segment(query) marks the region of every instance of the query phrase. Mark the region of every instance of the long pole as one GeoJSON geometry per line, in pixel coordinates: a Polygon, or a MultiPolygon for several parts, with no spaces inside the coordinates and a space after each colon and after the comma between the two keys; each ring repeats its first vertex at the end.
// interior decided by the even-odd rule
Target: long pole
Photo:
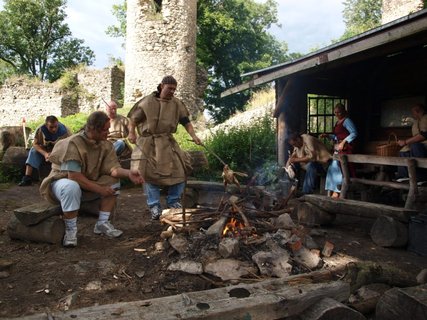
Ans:
{"type": "Polygon", "coordinates": [[[22,122],[23,131],[24,143],[25,149],[27,149],[28,145],[27,139],[26,128],[26,122],[25,117],[23,117],[22,122]]]}

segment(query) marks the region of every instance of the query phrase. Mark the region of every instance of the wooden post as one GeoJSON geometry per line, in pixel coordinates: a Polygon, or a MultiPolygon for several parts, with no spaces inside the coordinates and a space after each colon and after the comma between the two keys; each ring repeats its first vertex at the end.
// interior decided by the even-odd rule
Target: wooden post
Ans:
{"type": "Polygon", "coordinates": [[[334,213],[330,213],[326,211],[315,205],[308,202],[300,202],[297,207],[297,211],[298,223],[311,227],[315,226],[324,225],[328,225],[332,223],[335,219],[336,215],[334,213]]]}
{"type": "Polygon", "coordinates": [[[416,194],[418,191],[417,185],[416,168],[416,160],[409,158],[407,161],[409,180],[409,186],[410,184],[409,190],[405,204],[405,208],[412,209],[414,205],[416,194]]]}
{"type": "Polygon", "coordinates": [[[408,241],[408,226],[390,217],[382,216],[377,218],[370,231],[371,238],[375,244],[384,247],[402,247],[406,245],[408,241]]]}
{"type": "Polygon", "coordinates": [[[348,160],[347,155],[340,155],[341,168],[343,176],[343,179],[341,189],[340,197],[341,199],[345,199],[347,196],[347,194],[350,182],[350,174],[348,166],[348,160]]]}

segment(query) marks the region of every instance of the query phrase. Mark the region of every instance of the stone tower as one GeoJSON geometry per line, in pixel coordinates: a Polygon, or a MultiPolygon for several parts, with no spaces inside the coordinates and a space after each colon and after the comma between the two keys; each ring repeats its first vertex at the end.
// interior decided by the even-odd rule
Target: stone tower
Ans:
{"type": "Polygon", "coordinates": [[[125,76],[125,104],[132,104],[144,96],[156,90],[157,86],[165,75],[173,75],[177,80],[178,84],[176,96],[182,100],[192,114],[197,113],[196,100],[196,38],[197,0],[127,0],[127,27],[125,63],[126,67],[125,76]]]}
{"type": "Polygon", "coordinates": [[[423,0],[383,0],[382,9],[382,25],[392,21],[400,18],[414,12],[421,10],[423,7],[423,0]]]}

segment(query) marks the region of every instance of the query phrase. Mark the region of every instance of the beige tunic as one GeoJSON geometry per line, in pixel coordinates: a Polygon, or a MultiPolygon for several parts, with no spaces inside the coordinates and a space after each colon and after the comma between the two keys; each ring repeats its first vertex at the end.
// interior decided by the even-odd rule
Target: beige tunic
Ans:
{"type": "MultiPolygon", "coordinates": [[[[300,148],[295,148],[293,153],[299,158],[308,157],[311,162],[318,162],[324,164],[326,164],[332,157],[330,153],[322,142],[316,138],[308,134],[301,135],[303,142],[303,146],[300,148]]],[[[301,164],[304,169],[307,164],[301,164]]]]}
{"type": "MultiPolygon", "coordinates": [[[[411,129],[412,132],[412,136],[415,136],[421,133],[422,132],[426,132],[427,130],[427,114],[424,114],[419,120],[415,121],[414,122],[411,129]]],[[[406,152],[410,151],[410,146],[408,145],[406,145],[400,149],[400,152],[406,152]]],[[[423,143],[427,148],[427,139],[426,139],[422,141],[420,142],[423,143]]]]}
{"type": "Polygon", "coordinates": [[[170,100],[166,100],[157,98],[154,93],[145,97],[136,103],[129,113],[128,117],[137,125],[139,136],[136,142],[136,146],[133,150],[132,155],[131,169],[139,169],[146,182],[159,185],[173,185],[185,181],[186,175],[191,169],[191,160],[188,154],[181,150],[173,136],[176,131],[179,120],[189,116],[189,112],[183,103],[178,99],[174,97],[170,100]]]}
{"type": "Polygon", "coordinates": [[[129,122],[128,118],[121,115],[117,115],[114,119],[110,119],[110,126],[109,133],[107,139],[108,140],[114,142],[120,139],[124,139],[128,136],[129,132],[128,128],[129,122]]]}
{"type": "Polygon", "coordinates": [[[50,184],[53,181],[68,177],[68,173],[60,170],[61,164],[68,161],[74,160],[80,163],[81,167],[81,173],[91,180],[101,185],[112,185],[119,180],[110,176],[111,172],[115,169],[120,167],[116,154],[112,145],[109,141],[101,141],[97,143],[93,140],[87,138],[82,131],[58,142],[55,146],[49,158],[52,163],[52,168],[50,174],[42,182],[40,188],[40,192],[45,199],[53,203],[59,203],[51,191],[50,184]]]}

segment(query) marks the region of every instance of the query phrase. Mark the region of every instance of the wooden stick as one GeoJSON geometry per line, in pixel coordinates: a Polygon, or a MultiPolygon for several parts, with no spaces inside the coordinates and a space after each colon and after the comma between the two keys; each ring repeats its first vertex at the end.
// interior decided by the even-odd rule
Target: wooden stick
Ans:
{"type": "Polygon", "coordinates": [[[251,227],[251,223],[250,225],[249,221],[246,216],[238,206],[234,203],[232,203],[233,208],[240,214],[244,222],[245,227],[249,228],[251,227]]]}

